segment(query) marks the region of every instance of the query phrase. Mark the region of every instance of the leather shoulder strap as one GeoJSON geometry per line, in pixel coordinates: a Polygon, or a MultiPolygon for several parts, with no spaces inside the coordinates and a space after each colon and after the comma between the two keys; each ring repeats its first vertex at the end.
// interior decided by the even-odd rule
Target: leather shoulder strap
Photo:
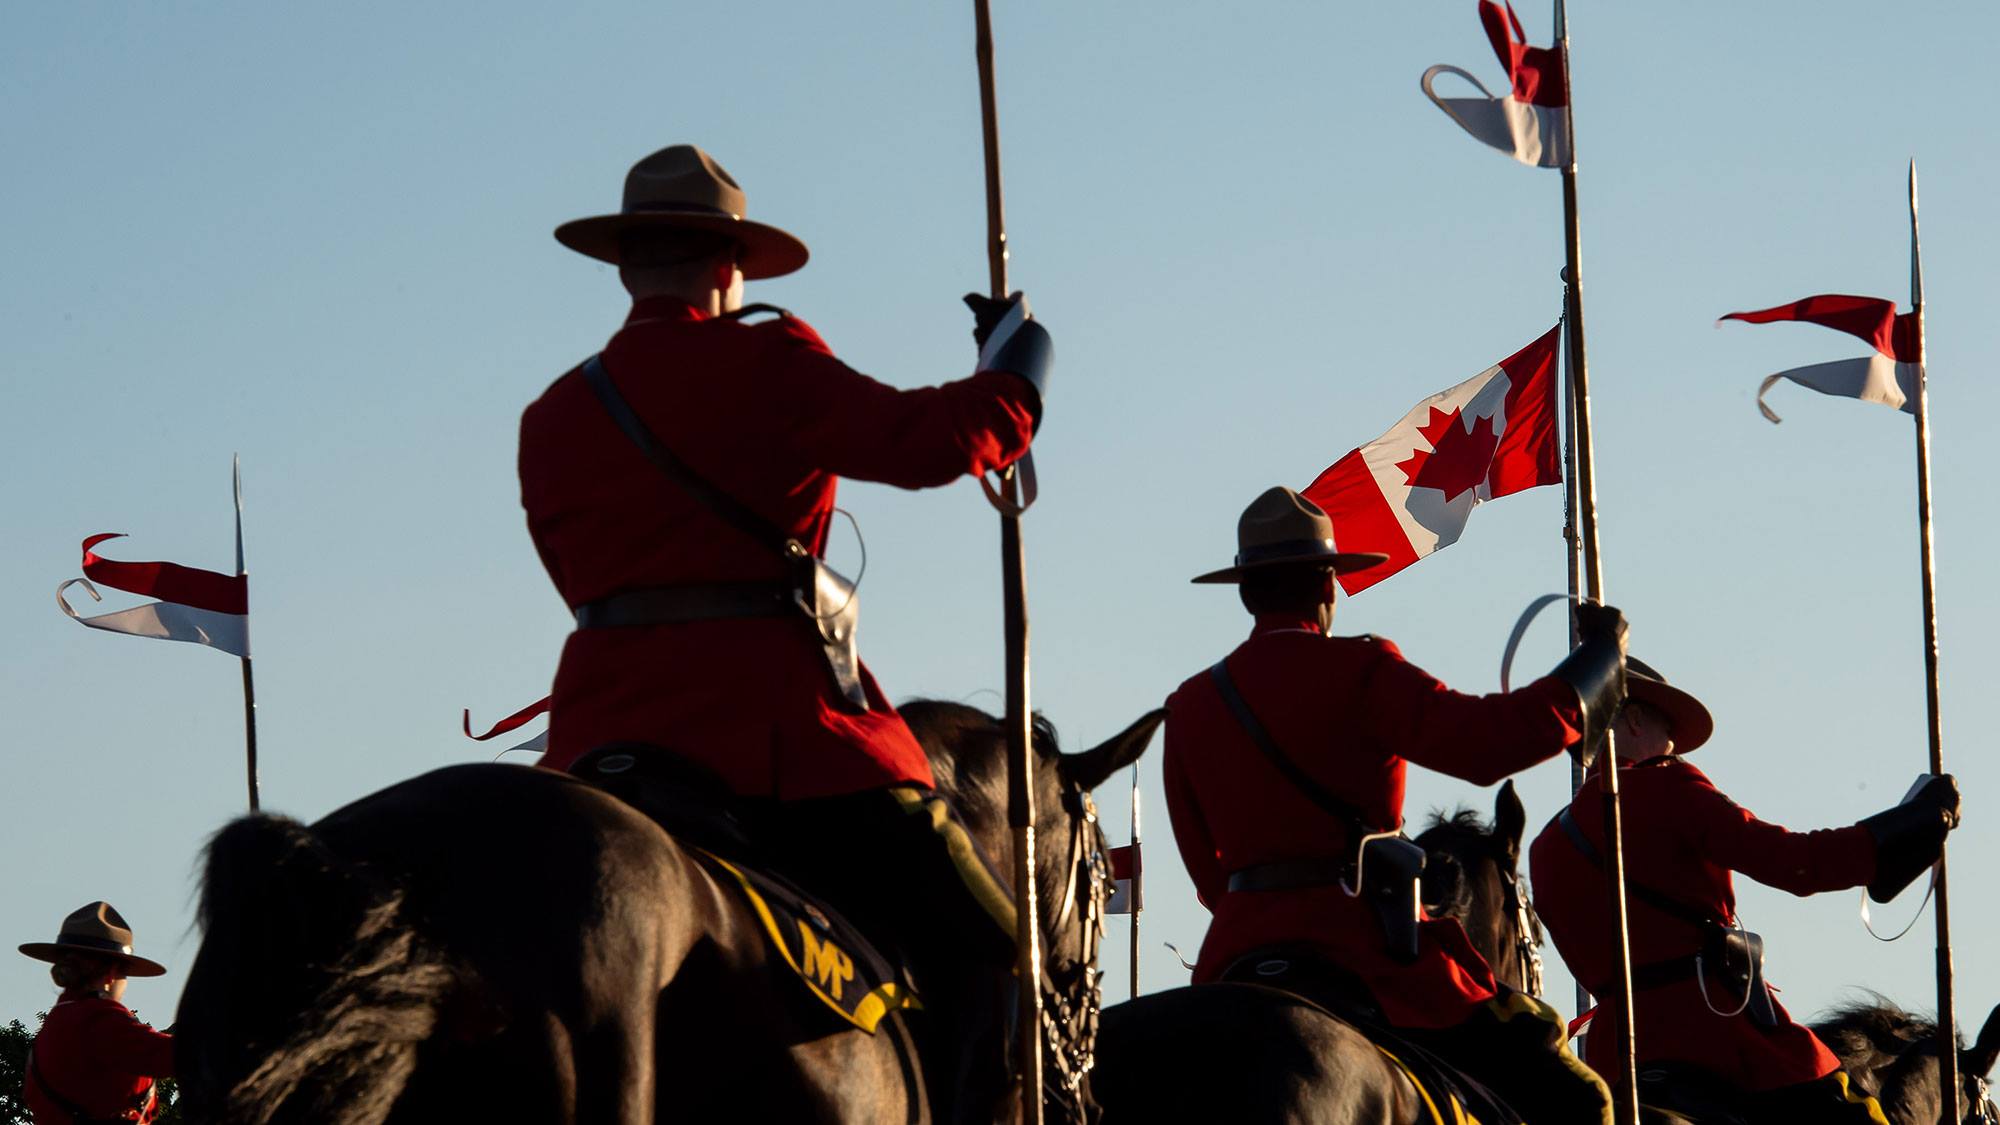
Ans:
{"type": "Polygon", "coordinates": [[[794,539],[689,467],[656,437],[615,385],[599,354],[589,358],[580,366],[583,377],[618,427],[656,468],[688,492],[709,511],[781,557],[791,557],[794,539]]]}
{"type": "Polygon", "coordinates": [[[1257,747],[1278,771],[1319,808],[1345,823],[1354,834],[1356,840],[1369,832],[1368,823],[1357,808],[1339,798],[1306,773],[1284,753],[1257,717],[1237,688],[1227,670],[1225,659],[1210,668],[1211,679],[1236,720],[1257,747]]]}
{"type": "MultiPolygon", "coordinates": [[[[1628,873],[1626,879],[1626,892],[1656,910],[1705,930],[1729,928],[1725,923],[1703,910],[1689,905],[1633,880],[1628,873]]],[[[1602,871],[1606,866],[1601,853],[1582,832],[1574,817],[1570,806],[1565,806],[1557,817],[1557,823],[1564,834],[1592,865],[1602,871]]]]}
{"type": "Polygon", "coordinates": [[[84,1123],[97,1120],[79,1105],[66,1097],[50,1084],[39,1068],[39,1064],[31,1045],[28,1055],[28,1071],[34,1082],[44,1095],[75,1122],[84,1123]]]}

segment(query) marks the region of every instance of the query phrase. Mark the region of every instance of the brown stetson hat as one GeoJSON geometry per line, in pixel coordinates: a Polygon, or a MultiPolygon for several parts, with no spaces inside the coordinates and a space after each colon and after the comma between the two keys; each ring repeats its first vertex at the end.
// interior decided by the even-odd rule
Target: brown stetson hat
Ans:
{"type": "Polygon", "coordinates": [[[1290,489],[1279,486],[1266,490],[1243,512],[1238,525],[1238,550],[1234,565],[1192,578],[1193,583],[1236,583],[1249,571],[1294,564],[1317,564],[1337,574],[1366,569],[1387,561],[1388,555],[1374,552],[1339,552],[1334,544],[1332,520],[1316,504],[1290,489]]]}
{"type": "Polygon", "coordinates": [[[621,213],[572,220],[556,228],[553,236],[567,248],[614,265],[620,262],[620,235],[634,229],[672,229],[716,232],[732,238],[741,246],[738,263],[746,279],[770,278],[794,272],[805,264],[810,254],[802,241],[781,229],[744,219],[746,195],[733,179],[707,152],[686,144],[666,147],[637,162],[626,176],[621,213]]]}
{"type": "Polygon", "coordinates": [[[1627,698],[1652,706],[1664,714],[1669,721],[1675,756],[1692,752],[1711,738],[1714,727],[1712,715],[1702,703],[1688,692],[1669,685],[1664,676],[1640,660],[1629,656],[1626,660],[1627,678],[1627,698]]]}
{"type": "Polygon", "coordinates": [[[128,977],[149,977],[162,975],[167,971],[161,964],[132,954],[133,933],[123,918],[108,902],[96,901],[85,905],[66,917],[54,942],[33,942],[19,945],[19,951],[29,957],[51,963],[72,952],[95,954],[122,962],[128,977]]]}

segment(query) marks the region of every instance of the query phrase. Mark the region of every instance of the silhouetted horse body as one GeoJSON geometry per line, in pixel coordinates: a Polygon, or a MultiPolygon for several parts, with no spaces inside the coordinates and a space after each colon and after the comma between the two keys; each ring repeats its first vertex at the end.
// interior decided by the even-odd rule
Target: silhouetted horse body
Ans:
{"type": "MultiPolygon", "coordinates": [[[[776,960],[751,909],[651,820],[597,789],[565,776],[521,766],[469,765],[438,770],[345,806],[309,828],[281,817],[242,818],[211,843],[202,907],[203,940],[177,1016],[177,1052],[185,1103],[194,1119],[224,1123],[505,1121],[638,1123],[656,1120],[929,1121],[914,1037],[900,1014],[883,1021],[872,1037],[838,1020],[776,960]]],[[[1084,794],[1141,752],[1162,715],[1154,712],[1091,752],[1061,756],[1047,727],[1038,725],[1039,875],[1047,918],[1061,909],[1064,888],[1083,900],[1046,934],[1048,975],[1081,1010],[1060,1031],[1086,1060],[1095,1005],[1094,934],[1103,895],[1103,841],[1084,794]]],[[[955,704],[915,703],[904,710],[975,839],[1002,868],[1012,857],[1004,810],[1004,738],[992,717],[955,704]]],[[[985,1118],[1009,1119],[1004,1090],[985,1118]]]]}
{"type": "MultiPolygon", "coordinates": [[[[1510,782],[1497,794],[1494,826],[1490,829],[1466,810],[1435,818],[1432,827],[1417,838],[1431,854],[1425,881],[1425,902],[1435,915],[1459,917],[1473,943],[1503,982],[1519,988],[1539,966],[1540,924],[1517,873],[1524,814],[1510,782]]],[[[1876,1096],[1893,1125],[1931,1125],[1939,1120],[1942,1106],[1933,1024],[1916,1019],[1886,1001],[1838,1009],[1810,1026],[1840,1059],[1856,1089],[1876,1096]]],[[[1995,1009],[1972,1048],[1961,1050],[1960,1066],[1969,1122],[1984,1110],[1988,1120],[2000,1120],[1986,1096],[1984,1080],[2000,1053],[2000,1008],[1995,1009]]],[[[1732,1091],[1686,1091],[1713,1102],[1706,1115],[1680,1113],[1648,1107],[1641,1117],[1651,1125],[1768,1125],[1737,1116],[1732,1091]]],[[[1685,1089],[1702,1085],[1699,1075],[1680,1074],[1670,1083],[1685,1089]]]]}
{"type": "MultiPolygon", "coordinates": [[[[1093,1090],[1114,1121],[1222,1120],[1340,1125],[1399,1125],[1433,1120],[1407,1076],[1359,1031],[1318,1005],[1275,989],[1249,984],[1218,983],[1161,991],[1110,1007],[1103,1014],[1093,1090]]],[[[1416,839],[1428,852],[1423,898],[1433,917],[1458,917],[1500,981],[1524,990],[1539,986],[1540,927],[1515,872],[1525,814],[1509,782],[1496,801],[1499,836],[1468,813],[1440,819],[1416,839]]]]}

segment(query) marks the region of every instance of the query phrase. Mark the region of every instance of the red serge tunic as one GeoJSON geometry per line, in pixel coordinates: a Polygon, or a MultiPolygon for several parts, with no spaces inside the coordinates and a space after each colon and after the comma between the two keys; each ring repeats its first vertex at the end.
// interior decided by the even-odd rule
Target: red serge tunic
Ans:
{"type": "MultiPolygon", "coordinates": [[[[815,551],[823,551],[841,475],[919,489],[1009,464],[1026,450],[1032,433],[1032,388],[1014,374],[986,373],[933,388],[900,391],[840,363],[809,325],[791,317],[755,324],[709,317],[678,299],[642,299],[602,354],[605,366],[641,418],[684,462],[724,491],[815,551]]],[[[919,744],[864,667],[862,676],[871,709],[856,713],[839,695],[804,619],[758,618],[577,630],[564,646],[552,693],[550,747],[540,764],[562,770],[594,747],[619,740],[667,747],[710,767],[738,794],[792,799],[832,796],[897,783],[933,784],[929,764],[919,744]]],[[[652,464],[619,430],[578,372],[572,369],[525,410],[521,427],[518,470],[529,531],[558,592],[572,609],[620,591],[671,585],[779,580],[784,567],[772,552],[716,516],[652,464]]]]}
{"type": "MultiPolygon", "coordinates": [[[[1863,826],[1796,833],[1758,819],[1718,790],[1698,768],[1676,756],[1626,766],[1620,776],[1627,879],[1724,921],[1736,918],[1732,870],[1797,896],[1863,885],[1874,876],[1875,848],[1863,826]]],[[[1746,1014],[1730,1017],[1715,1014],[1691,978],[1636,993],[1638,1061],[1677,1060],[1699,1065],[1744,1090],[1765,1090],[1810,1081],[1839,1069],[1837,1057],[1774,1001],[1780,1026],[1763,1028],[1746,1014]]],[[[1557,823],[1550,822],[1529,849],[1536,908],[1574,976],[1601,996],[1615,976],[1605,877],[1570,841],[1557,823]]],[[[1695,955],[1703,945],[1698,928],[1628,895],[1630,953],[1635,967],[1695,955]]],[[[1585,1042],[1586,1061],[1606,1074],[1613,1068],[1619,1013],[1608,1005],[1599,1008],[1585,1042]]],[[[1603,848],[1602,775],[1595,769],[1570,807],[1579,829],[1594,846],[1603,848]]],[[[1709,996],[1725,1013],[1736,1005],[1710,981],[1709,996]]]]}
{"type": "MultiPolygon", "coordinates": [[[[34,1067],[60,1098],[96,1117],[148,1122],[156,1111],[153,1089],[155,1079],[173,1076],[173,1038],[138,1021],[131,1011],[114,1000],[65,992],[48,1014],[32,1046],[34,1067]]],[[[24,1085],[24,1099],[37,1125],[68,1125],[72,1118],[30,1073],[24,1085]]]]}
{"type": "MultiPolygon", "coordinates": [[[[1493,974],[1454,919],[1422,922],[1419,958],[1407,964],[1390,957],[1372,907],[1335,886],[1228,893],[1230,872],[1281,860],[1351,858],[1355,846],[1342,823],[1318,807],[1271,764],[1241,728],[1204,669],[1169,696],[1163,767],[1169,813],[1182,857],[1202,901],[1214,913],[1193,978],[1198,983],[1216,980],[1232,962],[1262,945],[1308,944],[1363,980],[1394,1025],[1423,1028],[1456,1026],[1496,992],[1493,974]]],[[[1327,638],[1303,618],[1259,616],[1250,638],[1227,658],[1229,676],[1273,739],[1304,772],[1380,826],[1401,825],[1406,766],[1411,762],[1484,785],[1557,754],[1580,737],[1581,712],[1572,687],[1548,677],[1514,693],[1479,697],[1458,693],[1404,660],[1393,643],[1374,637],[1327,638]]]]}

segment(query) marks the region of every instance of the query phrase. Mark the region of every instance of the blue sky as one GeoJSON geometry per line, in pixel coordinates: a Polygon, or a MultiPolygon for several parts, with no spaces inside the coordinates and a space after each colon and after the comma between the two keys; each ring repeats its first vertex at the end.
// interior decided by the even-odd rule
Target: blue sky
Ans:
{"type": "MultiPolygon", "coordinates": [[[[241,808],[240,703],[236,667],[217,653],[80,630],[49,604],[90,532],[129,531],[122,555],[224,569],[230,561],[229,456],[243,454],[267,805],[308,819],[417,771],[489,753],[457,736],[458,709],[499,716],[545,692],[567,624],[520,522],[512,459],[518,411],[623,318],[615,276],[548,237],[561,220],[614,208],[625,167],[664,143],[703,144],[747,187],[751,213],[802,235],[815,254],[806,271],[750,290],[809,319],[855,367],[912,387],[966,374],[972,355],[959,293],[984,287],[981,169],[969,5],[659,5],[15,6],[0,37],[0,140],[13,155],[2,198],[0,521],[0,699],[14,734],[0,794],[4,932],[37,941],[84,900],[113,900],[173,975],[132,988],[141,1013],[165,1022],[192,954],[193,867],[201,841],[241,808]]],[[[1798,829],[1847,824],[1896,800],[1925,761],[1911,424],[1887,409],[1778,389],[1778,428],[1754,410],[1756,381],[1774,369],[1861,354],[1856,341],[1813,327],[1710,327],[1718,314],[1830,291],[1907,298],[1906,161],[1922,171],[1947,759],[1968,792],[1955,913],[1964,1022],[2000,1000],[2000,973],[1971,940],[2000,922],[1976,875],[2000,838],[1980,688],[2000,671],[1989,489],[1996,282],[1991,125],[1970,87],[2000,26],[1989,4],[1601,5],[1571,12],[1606,587],[1633,620],[1633,649],[1709,702],[1719,731],[1697,762],[1748,808],[1798,829]]],[[[1417,75],[1439,61],[1500,81],[1470,0],[1372,6],[1032,2],[995,5],[1013,272],[1056,337],[1060,361],[1038,450],[1045,495],[1026,523],[1037,701],[1077,748],[1110,734],[1237,642],[1248,626],[1232,596],[1185,580],[1227,560],[1240,507],[1269,483],[1300,485],[1428,395],[1473,375],[1545,331],[1559,312],[1560,181],[1481,148],[1421,98],[1417,75]]],[[[973,483],[919,495],[857,485],[842,491],[869,541],[864,652],[890,692],[999,705],[1001,639],[995,521],[973,483]]],[[[1411,659],[1467,690],[1494,690],[1501,641],[1526,602],[1563,584],[1559,490],[1543,488],[1480,508],[1462,542],[1342,606],[1340,629],[1392,636],[1411,659]]],[[[1745,885],[1744,918],[1767,936],[1787,1006],[1807,1014],[1865,988],[1931,1006],[1929,921],[1890,947],[1861,932],[1850,893],[1803,900],[1745,885]]],[[[1193,949],[1205,923],[1171,852],[1152,757],[1144,987],[1185,981],[1161,939],[1193,949]]],[[[54,995],[35,963],[0,971],[0,1018],[28,1017],[54,995]]],[[[1565,800],[1566,767],[1550,762],[1520,779],[1536,827],[1565,800]]],[[[1444,778],[1413,778],[1411,813],[1492,795],[1444,778]]],[[[1560,629],[1532,633],[1523,660],[1552,664],[1560,629]]],[[[1119,997],[1125,942],[1114,932],[1104,965],[1119,997]]],[[[1549,12],[1523,9],[1531,42],[1549,42],[1549,12]]],[[[1125,795],[1104,793],[1107,820],[1123,824],[1125,795]]],[[[1916,896],[1879,912],[1900,925],[1916,896]]]]}

